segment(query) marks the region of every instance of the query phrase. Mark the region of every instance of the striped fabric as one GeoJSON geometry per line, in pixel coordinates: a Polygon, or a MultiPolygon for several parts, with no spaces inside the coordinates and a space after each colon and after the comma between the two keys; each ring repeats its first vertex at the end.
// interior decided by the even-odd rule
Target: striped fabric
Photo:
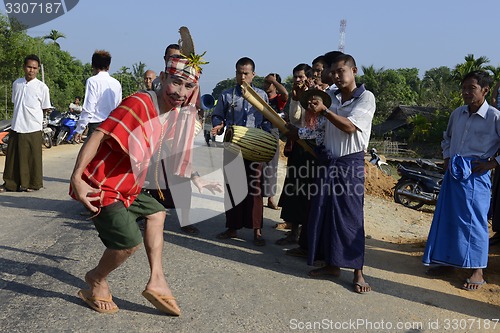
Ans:
{"type": "Polygon", "coordinates": [[[189,60],[185,58],[174,57],[170,57],[167,63],[166,70],[167,74],[175,75],[194,82],[197,83],[200,76],[200,72],[199,72],[193,67],[188,65],[189,60]]]}
{"type": "MultiPolygon", "coordinates": [[[[106,206],[117,201],[123,201],[126,207],[130,206],[142,189],[150,161],[158,159],[152,159],[153,155],[158,154],[167,158],[175,174],[183,177],[191,174],[191,163],[194,126],[197,111],[191,112],[190,106],[168,112],[163,123],[160,118],[150,95],[144,92],[139,92],[125,99],[97,129],[112,137],[104,142],[98,150],[96,155],[84,172],[83,179],[92,186],[101,188],[100,200],[93,203],[98,207],[106,206]],[[170,141],[173,145],[161,144],[162,139],[170,141]],[[165,151],[170,145],[173,151],[165,151]],[[161,145],[162,151],[157,151],[161,145]]],[[[70,195],[75,198],[71,188],[70,195]]]]}

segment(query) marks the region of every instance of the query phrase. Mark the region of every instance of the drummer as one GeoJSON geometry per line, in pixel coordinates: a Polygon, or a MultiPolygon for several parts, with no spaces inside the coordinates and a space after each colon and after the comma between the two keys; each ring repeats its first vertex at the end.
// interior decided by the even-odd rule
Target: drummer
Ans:
{"type": "MultiPolygon", "coordinates": [[[[236,62],[236,86],[227,89],[222,92],[212,115],[212,135],[220,135],[223,131],[225,126],[237,125],[252,128],[261,128],[269,132],[271,128],[270,122],[247,101],[242,96],[241,84],[245,82],[251,85],[255,74],[255,64],[253,60],[247,57],[243,57],[236,62]]],[[[216,237],[219,239],[228,239],[237,237],[237,231],[243,227],[253,229],[253,241],[255,246],[265,246],[265,240],[262,236],[263,216],[263,195],[261,183],[262,163],[243,159],[247,180],[247,187],[248,191],[246,196],[242,202],[234,202],[234,206],[230,204],[233,200],[225,200],[225,203],[229,203],[230,207],[226,206],[226,231],[219,233],[216,237]]],[[[268,99],[267,94],[262,90],[254,87],[254,89],[267,103],[268,99]]],[[[225,160],[229,157],[225,151],[225,160]]],[[[229,191],[225,191],[225,195],[229,195],[229,191]]],[[[226,178],[226,186],[229,187],[226,178]]]]}

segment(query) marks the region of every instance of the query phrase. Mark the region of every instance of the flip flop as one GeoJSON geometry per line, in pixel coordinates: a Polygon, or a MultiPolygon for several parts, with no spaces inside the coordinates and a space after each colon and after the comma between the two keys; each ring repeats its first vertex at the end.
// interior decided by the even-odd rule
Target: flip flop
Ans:
{"type": "Polygon", "coordinates": [[[235,238],[237,238],[237,235],[234,235],[230,233],[230,232],[226,230],[226,231],[220,233],[216,235],[216,238],[222,240],[230,239],[235,238]]]}
{"type": "Polygon", "coordinates": [[[260,237],[258,238],[254,238],[253,243],[256,246],[265,246],[266,244],[266,240],[260,237]]]}
{"type": "Polygon", "coordinates": [[[199,233],[199,229],[193,226],[185,226],[180,228],[184,233],[192,235],[198,235],[199,233]]]}
{"type": "Polygon", "coordinates": [[[359,294],[365,294],[371,291],[371,288],[369,284],[365,282],[361,283],[362,282],[353,282],[353,291],[359,294]],[[363,291],[363,287],[364,289],[365,287],[369,287],[370,289],[366,291],[363,291]]]}
{"type": "Polygon", "coordinates": [[[298,243],[297,242],[294,238],[290,239],[288,236],[277,240],[275,243],[276,244],[282,246],[294,244],[298,243]]]}
{"type": "Polygon", "coordinates": [[[276,205],[270,204],[269,203],[265,206],[268,208],[275,210],[279,210],[282,208],[276,205]]]}
{"type": "Polygon", "coordinates": [[[110,293],[109,297],[105,298],[97,297],[93,296],[91,291],[89,290],[83,290],[83,289],[78,292],[78,296],[92,309],[96,311],[96,312],[110,314],[115,313],[120,309],[116,306],[115,308],[109,309],[102,309],[98,307],[95,303],[95,301],[103,302],[108,303],[112,302],[112,296],[110,293]]]}
{"type": "Polygon", "coordinates": [[[487,281],[483,280],[480,282],[474,282],[470,281],[470,277],[466,279],[466,284],[462,286],[462,289],[469,291],[476,291],[482,288],[483,285],[487,283],[485,282],[487,281]],[[477,288],[471,288],[471,286],[477,286],[477,288]]]}
{"type": "Polygon", "coordinates": [[[293,248],[289,250],[286,251],[285,254],[291,256],[296,257],[307,258],[307,251],[299,247],[295,248],[293,248]]]}
{"type": "Polygon", "coordinates": [[[176,302],[175,297],[171,296],[160,295],[152,291],[144,290],[142,293],[143,296],[159,310],[167,314],[175,316],[178,316],[182,313],[176,302]]]}
{"type": "Polygon", "coordinates": [[[292,227],[293,226],[289,223],[284,222],[282,223],[278,223],[273,227],[278,230],[291,229],[292,227]]]}

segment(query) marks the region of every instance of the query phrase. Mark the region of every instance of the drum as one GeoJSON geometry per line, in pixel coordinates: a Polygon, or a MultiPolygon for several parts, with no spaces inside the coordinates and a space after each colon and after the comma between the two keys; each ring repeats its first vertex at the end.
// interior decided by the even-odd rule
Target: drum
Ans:
{"type": "Polygon", "coordinates": [[[234,125],[227,128],[224,138],[224,142],[229,143],[225,145],[225,148],[237,153],[241,152],[244,159],[257,162],[269,162],[274,157],[278,144],[278,140],[271,134],[263,130],[255,128],[250,128],[234,125]]]}
{"type": "Polygon", "coordinates": [[[203,125],[199,119],[197,119],[195,120],[194,131],[194,136],[197,136],[201,131],[203,127],[203,125]]]}

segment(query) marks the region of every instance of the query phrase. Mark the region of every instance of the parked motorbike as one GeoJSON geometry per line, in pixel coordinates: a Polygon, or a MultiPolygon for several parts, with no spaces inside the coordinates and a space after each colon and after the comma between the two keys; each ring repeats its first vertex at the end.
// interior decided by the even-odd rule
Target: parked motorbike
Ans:
{"type": "Polygon", "coordinates": [[[0,151],[5,155],[7,150],[8,142],[9,135],[11,127],[11,120],[3,120],[1,121],[0,122],[0,151]]]}
{"type": "Polygon", "coordinates": [[[69,112],[67,112],[62,115],[62,117],[59,130],[56,135],[56,139],[55,140],[54,145],[58,145],[64,142],[71,142],[76,132],[76,126],[79,116],[76,114],[69,112]]]}
{"type": "Polygon", "coordinates": [[[401,177],[395,187],[394,194],[395,203],[399,203],[409,208],[416,209],[421,208],[424,204],[435,205],[437,201],[438,196],[444,175],[444,170],[431,161],[418,159],[416,160],[417,166],[405,166],[400,164],[397,169],[398,173],[401,177]]]}
{"type": "Polygon", "coordinates": [[[391,169],[388,163],[385,162],[381,160],[380,156],[377,154],[377,150],[375,148],[371,148],[370,151],[371,158],[369,162],[374,165],[375,165],[383,172],[390,177],[391,173],[391,169]]]}
{"type": "Polygon", "coordinates": [[[51,113],[49,115],[47,122],[47,126],[52,129],[53,134],[52,135],[52,139],[54,146],[55,144],[55,139],[60,129],[62,117],[62,113],[59,111],[55,109],[53,109],[51,113]]]}
{"type": "Polygon", "coordinates": [[[49,118],[48,113],[45,113],[44,118],[42,124],[42,141],[45,147],[47,148],[51,148],[52,146],[52,142],[54,134],[55,133],[51,127],[48,126],[49,118]]]}

